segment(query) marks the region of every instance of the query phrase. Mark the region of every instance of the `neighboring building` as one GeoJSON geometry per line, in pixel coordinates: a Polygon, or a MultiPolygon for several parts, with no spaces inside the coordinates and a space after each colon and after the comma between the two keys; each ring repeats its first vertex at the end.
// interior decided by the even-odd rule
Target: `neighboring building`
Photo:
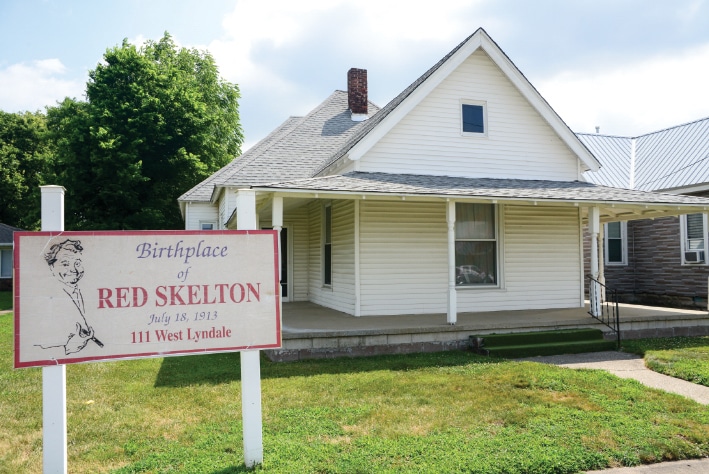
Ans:
{"type": "Polygon", "coordinates": [[[709,199],[606,187],[584,182],[583,173],[601,168],[593,154],[552,109],[484,30],[477,30],[382,109],[367,101],[366,71],[352,68],[348,75],[348,92],[336,91],[305,117],[292,117],[240,157],[179,198],[187,229],[235,229],[239,215],[255,214],[261,227],[281,231],[283,301],[308,301],[355,316],[445,313],[452,324],[460,312],[583,307],[585,290],[582,233],[587,221],[596,229],[603,223],[623,220],[628,215],[655,217],[702,212],[709,208],[709,199]]]}
{"type": "MultiPolygon", "coordinates": [[[[695,213],[689,215],[622,221],[606,224],[603,252],[605,265],[604,274],[607,286],[617,289],[623,301],[636,303],[706,308],[709,279],[709,230],[706,213],[695,213]]],[[[586,173],[585,177],[593,183],[630,189],[696,196],[709,196],[709,117],[700,120],[636,137],[623,137],[594,134],[579,134],[579,138],[594,154],[603,165],[600,171],[586,173]]],[[[641,216],[628,216],[630,220],[641,216]]]]}
{"type": "Polygon", "coordinates": [[[5,291],[12,290],[13,266],[13,235],[15,231],[20,231],[20,229],[1,223],[0,224],[0,291],[5,291]]]}

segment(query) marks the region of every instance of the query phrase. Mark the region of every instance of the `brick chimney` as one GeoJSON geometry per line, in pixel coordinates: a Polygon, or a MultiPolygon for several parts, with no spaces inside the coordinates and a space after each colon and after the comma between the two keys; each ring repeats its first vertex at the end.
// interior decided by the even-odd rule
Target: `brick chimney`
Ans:
{"type": "Polygon", "coordinates": [[[348,71],[347,78],[348,106],[351,112],[351,119],[354,121],[362,121],[367,119],[368,109],[368,97],[367,74],[367,69],[362,69],[352,68],[348,71]]]}

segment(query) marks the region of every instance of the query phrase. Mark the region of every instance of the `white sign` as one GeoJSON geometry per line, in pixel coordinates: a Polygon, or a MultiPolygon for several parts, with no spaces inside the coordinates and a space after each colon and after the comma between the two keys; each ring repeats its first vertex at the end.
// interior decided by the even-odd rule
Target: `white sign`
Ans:
{"type": "Polygon", "coordinates": [[[279,348],[281,343],[280,288],[278,270],[278,235],[274,230],[257,231],[43,232],[15,232],[15,368],[43,366],[101,360],[256,349],[279,348]]]}

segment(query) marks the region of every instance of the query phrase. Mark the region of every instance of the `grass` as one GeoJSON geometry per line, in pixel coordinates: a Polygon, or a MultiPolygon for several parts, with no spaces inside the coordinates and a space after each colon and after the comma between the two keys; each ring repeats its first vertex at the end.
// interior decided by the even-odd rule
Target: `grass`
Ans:
{"type": "MultiPolygon", "coordinates": [[[[264,464],[255,471],[267,473],[362,473],[367,472],[568,473],[614,466],[709,456],[709,408],[681,397],[648,388],[601,371],[573,370],[540,364],[479,357],[465,352],[443,353],[309,361],[277,364],[262,360],[264,464]]],[[[243,472],[239,354],[210,355],[70,365],[67,369],[67,395],[69,471],[73,473],[199,473],[222,474],[243,472]]],[[[0,473],[41,472],[41,369],[12,370],[12,317],[8,314],[0,318],[0,473]]]]}
{"type": "Polygon", "coordinates": [[[0,311],[5,311],[13,309],[12,295],[12,291],[0,291],[0,311]]]}
{"type": "Polygon", "coordinates": [[[685,337],[657,338],[623,341],[623,347],[625,351],[639,354],[644,356],[646,366],[652,370],[668,375],[706,386],[709,386],[709,336],[701,337],[685,337]]]}

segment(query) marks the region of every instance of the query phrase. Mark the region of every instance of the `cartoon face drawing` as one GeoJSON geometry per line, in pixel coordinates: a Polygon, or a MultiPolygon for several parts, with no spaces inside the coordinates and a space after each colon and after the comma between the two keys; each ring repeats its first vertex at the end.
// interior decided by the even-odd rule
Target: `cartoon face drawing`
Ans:
{"type": "Polygon", "coordinates": [[[75,251],[68,249],[61,249],[55,256],[56,260],[51,267],[52,273],[58,280],[67,285],[75,286],[84,275],[84,270],[81,259],[81,254],[75,251]]]}

